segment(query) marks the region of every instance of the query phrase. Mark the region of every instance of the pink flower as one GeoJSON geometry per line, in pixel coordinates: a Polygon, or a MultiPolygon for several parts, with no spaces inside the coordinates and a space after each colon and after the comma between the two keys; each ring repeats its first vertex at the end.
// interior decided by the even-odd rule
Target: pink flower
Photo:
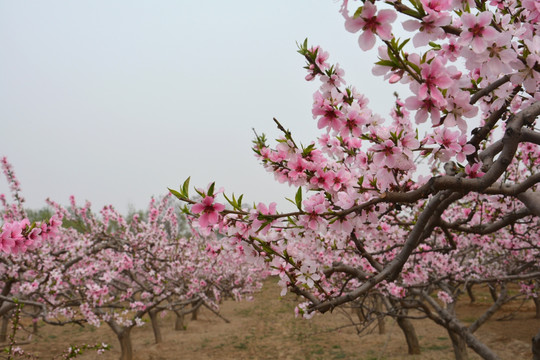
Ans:
{"type": "Polygon", "coordinates": [[[377,13],[377,9],[375,5],[369,1],[365,3],[361,13],[357,18],[350,17],[344,12],[343,14],[346,20],[345,25],[346,30],[353,33],[363,30],[363,31],[358,40],[360,48],[365,51],[374,47],[376,41],[375,34],[377,34],[382,40],[392,40],[392,33],[391,35],[392,28],[390,24],[398,17],[393,10],[388,9],[382,10],[377,13]]]}
{"type": "Polygon", "coordinates": [[[439,291],[437,295],[438,298],[445,304],[449,304],[453,302],[454,300],[451,295],[444,291],[439,291]]]}
{"type": "Polygon", "coordinates": [[[393,168],[396,162],[397,157],[402,153],[401,148],[397,147],[392,140],[388,139],[382,143],[374,145],[370,150],[374,151],[375,153],[373,157],[373,161],[381,167],[384,166],[388,166],[389,168],[393,168]]]}
{"type": "Polygon", "coordinates": [[[447,44],[443,44],[441,51],[440,49],[440,54],[444,56],[450,61],[456,61],[459,55],[461,48],[461,47],[457,42],[455,39],[451,38],[447,44]]]}
{"type": "Polygon", "coordinates": [[[353,135],[357,137],[361,135],[362,131],[361,126],[367,124],[367,116],[362,111],[357,103],[353,103],[348,109],[346,114],[346,118],[344,123],[344,127],[342,130],[342,135],[349,135],[344,132],[349,132],[353,135]]]}
{"type": "Polygon", "coordinates": [[[199,225],[205,228],[212,225],[218,223],[219,217],[219,212],[225,210],[225,205],[218,203],[214,203],[214,196],[207,196],[199,203],[197,203],[192,206],[191,211],[196,214],[201,214],[199,217],[199,225]]]}
{"type": "Polygon", "coordinates": [[[394,283],[391,283],[387,285],[387,289],[390,294],[395,297],[402,298],[404,298],[406,295],[406,291],[403,287],[399,286],[394,283]]]}
{"type": "Polygon", "coordinates": [[[437,12],[441,12],[449,9],[451,5],[451,0],[421,0],[425,10],[429,13],[437,12]]]}
{"type": "Polygon", "coordinates": [[[447,69],[444,67],[439,58],[435,58],[430,64],[423,64],[422,67],[421,74],[424,81],[417,92],[420,99],[424,99],[428,97],[428,93],[436,105],[440,107],[446,105],[446,100],[438,88],[447,89],[453,83],[451,78],[448,73],[447,69]]]}
{"type": "Polygon", "coordinates": [[[265,223],[265,227],[261,231],[262,235],[266,235],[275,221],[268,222],[264,215],[276,215],[276,202],[271,202],[268,207],[263,203],[259,203],[256,209],[251,211],[253,220],[252,227],[256,231],[265,223]]]}
{"type": "Polygon", "coordinates": [[[327,207],[327,202],[323,194],[324,193],[316,193],[309,198],[303,201],[305,212],[308,214],[301,217],[303,225],[311,230],[315,230],[326,225],[326,221],[321,217],[319,215],[324,213],[327,207]]]}
{"type": "Polygon", "coordinates": [[[482,177],[485,173],[481,171],[482,164],[483,163],[480,162],[476,163],[472,164],[474,165],[467,164],[465,168],[465,172],[468,176],[470,178],[478,178],[482,177]]]}
{"type": "Polygon", "coordinates": [[[11,253],[11,249],[15,246],[15,241],[11,236],[11,231],[8,230],[10,229],[5,226],[7,225],[11,225],[9,223],[5,224],[4,223],[4,228],[1,234],[0,235],[0,250],[4,252],[5,253],[11,253]]]}
{"type": "Polygon", "coordinates": [[[315,174],[310,180],[310,184],[316,189],[323,189],[327,191],[329,190],[334,182],[334,178],[335,174],[333,171],[327,171],[325,172],[324,170],[318,169],[315,174]]]}
{"type": "Polygon", "coordinates": [[[415,117],[416,124],[424,123],[430,114],[432,121],[433,125],[438,125],[440,122],[440,112],[438,107],[436,106],[431,98],[428,98],[421,100],[416,96],[411,96],[405,100],[405,105],[407,109],[412,110],[417,110],[415,117]]]}
{"type": "Polygon", "coordinates": [[[418,31],[413,38],[413,45],[416,47],[427,45],[431,41],[445,38],[445,33],[442,27],[450,24],[452,18],[446,13],[432,12],[425,16],[424,16],[421,21],[413,20],[404,21],[403,26],[406,31],[418,31]]]}
{"type": "Polygon", "coordinates": [[[314,102],[312,112],[314,118],[321,116],[318,122],[318,128],[321,129],[327,127],[338,131],[344,126],[344,122],[342,118],[343,114],[338,108],[338,104],[342,97],[339,93],[332,91],[331,95],[335,96],[330,98],[326,98],[319,92],[314,93],[314,102]]]}
{"type": "Polygon", "coordinates": [[[522,6],[525,8],[529,11],[529,15],[527,19],[533,23],[538,23],[540,20],[540,3],[536,0],[522,0],[522,6]]]}
{"type": "Polygon", "coordinates": [[[497,35],[497,31],[493,28],[490,25],[493,15],[491,12],[486,11],[481,13],[476,16],[472,14],[468,13],[463,14],[461,18],[463,25],[463,31],[460,36],[460,41],[462,45],[466,45],[471,44],[473,51],[477,54],[484,53],[489,43],[495,39],[497,35]]]}

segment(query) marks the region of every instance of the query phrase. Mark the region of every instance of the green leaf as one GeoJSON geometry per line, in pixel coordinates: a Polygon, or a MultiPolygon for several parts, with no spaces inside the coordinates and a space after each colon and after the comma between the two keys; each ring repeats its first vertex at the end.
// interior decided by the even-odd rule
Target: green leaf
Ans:
{"type": "Polygon", "coordinates": [[[207,196],[213,196],[214,193],[215,183],[214,181],[210,186],[208,191],[207,196]]]}
{"type": "Polygon", "coordinates": [[[407,38],[409,39],[404,40],[402,44],[400,45],[399,45],[397,50],[400,51],[401,51],[406,44],[410,41],[410,38],[407,38]]]}
{"type": "Polygon", "coordinates": [[[429,42],[429,45],[433,48],[437,50],[440,50],[441,48],[442,47],[438,44],[434,42],[429,42]]]}
{"type": "Polygon", "coordinates": [[[236,202],[234,197],[234,193],[232,196],[233,199],[232,200],[228,198],[226,194],[223,194],[224,197],[231,206],[233,206],[233,208],[236,208],[236,202]]]}
{"type": "Polygon", "coordinates": [[[358,8],[355,12],[353,16],[353,18],[356,18],[361,15],[361,14],[363,10],[363,6],[362,6],[358,8]]]}
{"type": "Polygon", "coordinates": [[[381,60],[375,63],[376,65],[392,67],[392,68],[397,67],[396,63],[392,61],[388,60],[381,60]]]}
{"type": "Polygon", "coordinates": [[[177,191],[170,188],[168,188],[169,192],[179,199],[182,200],[186,198],[182,195],[182,194],[177,191]]]}
{"type": "Polygon", "coordinates": [[[190,177],[188,177],[183,184],[182,188],[181,190],[183,195],[187,198],[189,198],[189,189],[190,177]]]}
{"type": "Polygon", "coordinates": [[[257,233],[263,229],[267,226],[272,222],[272,219],[270,219],[266,221],[256,230],[256,234],[257,233]]]}
{"type": "Polygon", "coordinates": [[[295,196],[295,202],[297,207],[301,212],[302,210],[302,188],[300,187],[297,192],[295,196]]]}
{"type": "Polygon", "coordinates": [[[407,65],[413,69],[413,70],[419,74],[421,73],[420,67],[415,64],[409,61],[407,61],[407,65]]]}

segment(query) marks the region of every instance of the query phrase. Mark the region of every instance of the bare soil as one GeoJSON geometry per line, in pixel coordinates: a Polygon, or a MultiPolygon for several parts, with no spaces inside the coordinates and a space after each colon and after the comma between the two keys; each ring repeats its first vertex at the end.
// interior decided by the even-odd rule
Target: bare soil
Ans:
{"type": "MultiPolygon", "coordinates": [[[[452,345],[445,330],[428,319],[413,320],[422,348],[422,355],[407,355],[407,345],[399,328],[393,319],[386,319],[386,334],[379,335],[375,327],[371,333],[358,335],[356,328],[350,324],[355,319],[350,310],[338,310],[306,320],[294,317],[294,308],[298,300],[295,295],[289,294],[282,298],[275,278],[266,281],[262,291],[250,302],[225,301],[221,307],[220,314],[231,321],[227,323],[203,307],[200,311],[197,320],[188,320],[185,331],[174,331],[174,314],[169,314],[160,319],[164,342],[155,345],[152,329],[149,323],[132,331],[135,360],[204,359],[325,359],[347,359],[372,360],[379,359],[440,360],[453,359],[452,345]]],[[[540,319],[535,319],[534,305],[532,301],[509,303],[476,333],[479,338],[498,353],[501,359],[531,359],[531,339],[540,328],[540,319]]],[[[60,354],[71,344],[77,345],[104,342],[112,345],[112,349],[99,357],[95,352],[86,352],[78,359],[118,359],[120,351],[116,337],[106,324],[99,328],[88,326],[69,325],[57,327],[40,324],[38,334],[33,335],[32,342],[22,348],[42,359],[49,359],[60,354]]],[[[468,304],[466,296],[458,306],[458,313],[464,323],[472,323],[490,304],[487,293],[477,289],[477,304],[468,304]]],[[[481,359],[475,354],[469,350],[470,359],[481,359]]]]}

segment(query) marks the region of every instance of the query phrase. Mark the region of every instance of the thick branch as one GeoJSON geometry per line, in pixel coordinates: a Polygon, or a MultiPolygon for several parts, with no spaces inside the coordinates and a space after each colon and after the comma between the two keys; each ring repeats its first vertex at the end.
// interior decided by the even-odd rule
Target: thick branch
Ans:
{"type": "Polygon", "coordinates": [[[485,224],[468,227],[460,224],[456,224],[448,223],[442,220],[440,221],[440,225],[443,229],[445,228],[454,230],[466,233],[470,233],[482,235],[490,234],[516,222],[518,220],[531,215],[531,212],[527,208],[523,208],[514,213],[510,213],[501,219],[492,223],[485,224]]]}

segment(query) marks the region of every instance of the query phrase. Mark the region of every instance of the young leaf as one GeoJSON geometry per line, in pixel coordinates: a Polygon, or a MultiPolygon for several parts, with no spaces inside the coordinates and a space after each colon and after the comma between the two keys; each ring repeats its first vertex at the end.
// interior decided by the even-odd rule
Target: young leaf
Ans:
{"type": "Polygon", "coordinates": [[[182,195],[183,195],[187,198],[189,198],[189,189],[190,177],[188,177],[183,184],[181,191],[182,191],[182,195]]]}
{"type": "Polygon", "coordinates": [[[297,207],[301,212],[302,208],[302,188],[300,187],[297,192],[295,196],[295,202],[297,207]]]}
{"type": "Polygon", "coordinates": [[[214,193],[215,183],[214,181],[210,186],[208,191],[207,196],[213,196],[214,193]]]}
{"type": "Polygon", "coordinates": [[[177,191],[170,188],[168,188],[169,192],[179,199],[182,200],[186,198],[182,195],[182,194],[177,191]]]}

